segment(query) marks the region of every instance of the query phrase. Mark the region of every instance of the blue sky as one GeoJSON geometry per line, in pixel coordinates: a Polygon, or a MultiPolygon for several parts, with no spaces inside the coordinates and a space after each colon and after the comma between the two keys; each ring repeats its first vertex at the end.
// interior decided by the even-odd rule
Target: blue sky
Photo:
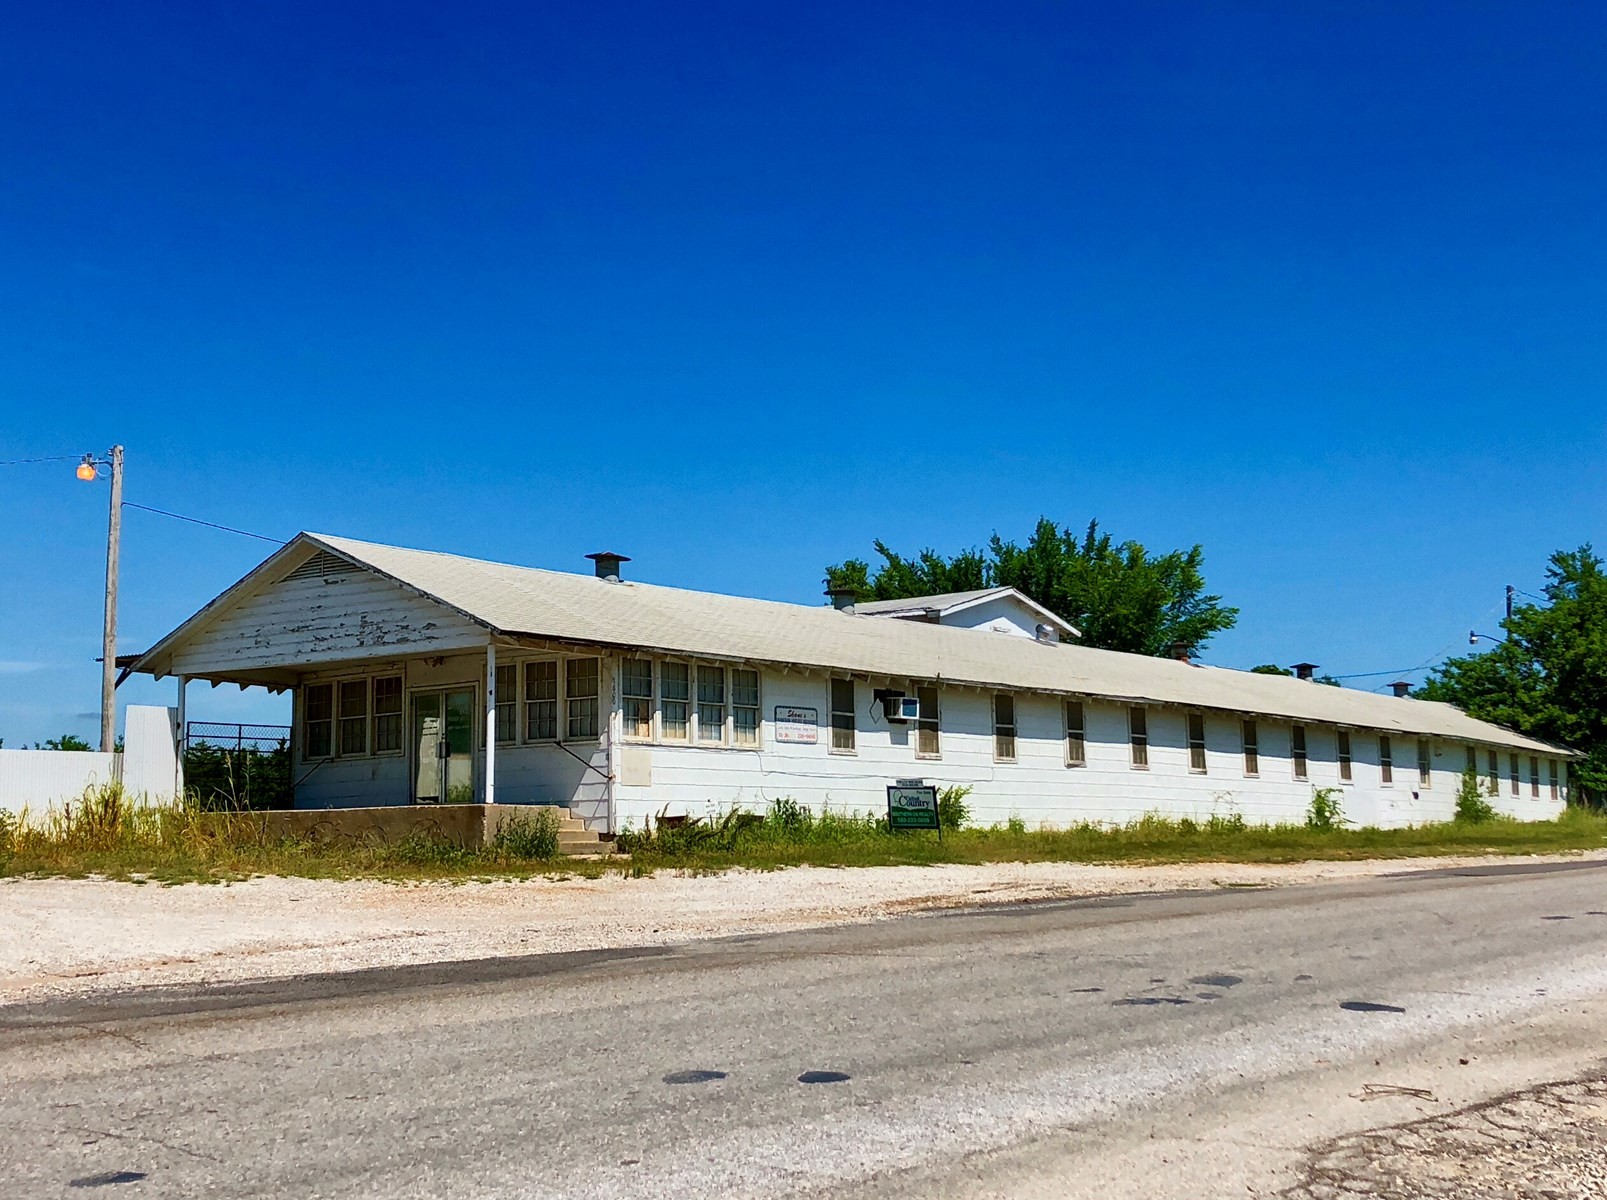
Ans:
{"type": "MultiPolygon", "coordinates": [[[[1505,583],[1536,591],[1548,552],[1598,536],[1604,513],[1607,233],[1607,7],[1579,4],[806,4],[679,4],[373,5],[29,5],[13,14],[1,50],[0,461],[128,445],[128,499],[282,537],[304,528],[566,569],[602,547],[632,554],[634,578],[813,603],[824,564],[889,543],[954,551],[1048,516],[1165,548],[1203,542],[1209,583],[1244,613],[1205,657],[1230,666],[1307,658],[1338,674],[1411,667],[1493,625],[1505,583]]],[[[0,468],[0,734],[9,744],[95,728],[105,493],[58,463],[0,468]]],[[[126,524],[122,650],[143,648],[255,564],[268,545],[130,510],[126,524]]],[[[203,688],[191,715],[229,720],[281,716],[283,702],[203,688]]],[[[134,682],[125,700],[171,702],[172,685],[134,682]]]]}

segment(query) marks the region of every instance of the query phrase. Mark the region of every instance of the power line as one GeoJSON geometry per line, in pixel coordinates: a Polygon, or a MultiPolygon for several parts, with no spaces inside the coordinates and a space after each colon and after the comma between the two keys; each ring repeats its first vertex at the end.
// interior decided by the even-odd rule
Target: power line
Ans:
{"type": "Polygon", "coordinates": [[[287,544],[284,540],[156,508],[124,500],[124,507],[133,508],[181,521],[264,541],[279,545],[287,544]]]}
{"type": "Polygon", "coordinates": [[[77,461],[82,459],[83,455],[64,455],[60,456],[51,456],[0,461],[0,467],[52,462],[77,461]]]}

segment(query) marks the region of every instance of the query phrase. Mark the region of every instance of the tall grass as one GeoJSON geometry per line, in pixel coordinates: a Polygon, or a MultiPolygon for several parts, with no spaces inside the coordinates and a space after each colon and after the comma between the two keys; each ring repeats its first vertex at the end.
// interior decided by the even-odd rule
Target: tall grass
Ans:
{"type": "Polygon", "coordinates": [[[270,836],[261,817],[245,811],[212,811],[213,800],[192,796],[179,803],[148,805],[133,803],[117,782],[89,786],[79,798],[36,817],[25,811],[19,818],[0,812],[0,875],[99,875],[169,882],[237,879],[266,874],[317,877],[468,877],[552,870],[558,859],[558,819],[553,813],[538,811],[503,824],[489,846],[471,848],[417,833],[391,843],[377,838],[330,840],[270,836]]]}

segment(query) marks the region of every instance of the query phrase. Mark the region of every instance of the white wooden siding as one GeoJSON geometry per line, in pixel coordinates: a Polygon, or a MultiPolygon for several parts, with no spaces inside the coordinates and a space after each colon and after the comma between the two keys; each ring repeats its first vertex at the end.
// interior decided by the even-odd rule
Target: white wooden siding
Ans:
{"type": "MultiPolygon", "coordinates": [[[[1065,827],[1079,822],[1126,823],[1150,814],[1199,820],[1237,815],[1251,823],[1303,823],[1316,787],[1338,787],[1343,815],[1354,825],[1402,826],[1452,818],[1467,743],[1435,741],[1431,786],[1418,786],[1415,740],[1393,735],[1394,783],[1386,786],[1379,779],[1377,733],[1352,729],[1352,783],[1339,780],[1336,728],[1307,724],[1307,780],[1294,779],[1290,723],[1258,717],[1259,772],[1245,775],[1238,716],[1206,712],[1207,772],[1189,771],[1185,707],[1148,706],[1149,766],[1145,771],[1131,767],[1127,704],[1091,698],[1084,701],[1087,766],[1066,767],[1062,699],[1016,693],[1017,759],[1006,764],[993,759],[992,691],[943,688],[941,758],[916,758],[914,726],[887,726],[872,703],[872,683],[857,682],[856,754],[830,754],[827,675],[764,672],[764,726],[759,750],[654,745],[649,751],[648,783],[616,787],[615,820],[639,827],[667,805],[671,814],[714,815],[736,805],[756,811],[785,796],[814,808],[879,813],[885,810],[885,787],[899,778],[918,777],[940,786],[966,785],[973,823],[988,825],[1019,817],[1031,827],[1065,827]],[[771,718],[777,705],[815,707],[823,725],[816,745],[775,742],[771,718]]],[[[1543,771],[1542,798],[1530,799],[1526,779],[1521,797],[1495,799],[1497,810],[1524,819],[1552,819],[1563,809],[1563,800],[1550,801],[1543,771]]]]}
{"type": "MultiPolygon", "coordinates": [[[[1343,815],[1351,824],[1393,827],[1451,818],[1468,743],[1434,740],[1432,781],[1426,789],[1417,784],[1416,739],[1393,733],[1394,783],[1380,782],[1377,731],[1351,729],[1353,782],[1339,780],[1336,728],[1306,722],[1308,779],[1294,778],[1290,723],[1258,716],[1259,772],[1245,776],[1239,716],[1205,712],[1207,771],[1189,771],[1186,708],[1148,705],[1149,769],[1131,768],[1127,704],[1093,697],[1084,700],[1086,766],[1066,767],[1062,698],[1016,693],[1017,759],[1007,763],[994,760],[992,690],[941,687],[941,755],[917,758],[915,726],[887,725],[872,697],[875,686],[910,687],[910,680],[856,680],[856,753],[831,754],[829,676],[819,672],[768,670],[761,672],[761,738],[759,748],[618,742],[610,754],[610,734],[618,729],[617,660],[603,659],[600,682],[603,719],[598,739],[566,743],[573,755],[553,743],[502,745],[497,748],[497,796],[500,803],[565,803],[597,831],[642,825],[662,812],[715,816],[735,806],[758,812],[784,796],[819,810],[882,813],[888,783],[915,776],[940,786],[967,785],[973,822],[988,825],[1019,817],[1031,827],[1064,827],[1081,822],[1124,823],[1152,814],[1200,821],[1236,815],[1251,823],[1302,823],[1316,787],[1340,788],[1343,815]],[[777,743],[773,719],[777,706],[814,708],[820,723],[816,744],[777,743]]],[[[294,750],[298,807],[409,803],[413,747],[408,736],[404,755],[340,759],[317,766],[301,763],[299,724],[294,750]]],[[[461,685],[484,689],[484,656],[456,653],[437,659],[380,660],[327,669],[309,681],[360,673],[401,673],[406,693],[461,685]]],[[[1526,756],[1522,795],[1506,794],[1506,750],[1502,751],[1503,789],[1495,808],[1523,820],[1555,817],[1564,804],[1550,799],[1543,766],[1541,799],[1529,797],[1526,756]]],[[[483,787],[483,713],[476,702],[476,786],[483,787]]],[[[529,656],[499,653],[503,666],[529,656]]],[[[1566,796],[1566,762],[1558,768],[1566,796]]]]}
{"type": "Polygon", "coordinates": [[[360,573],[284,580],[241,602],[175,652],[172,668],[174,674],[204,676],[238,670],[292,667],[366,658],[443,652],[486,644],[486,631],[391,581],[365,571],[360,573]]]}

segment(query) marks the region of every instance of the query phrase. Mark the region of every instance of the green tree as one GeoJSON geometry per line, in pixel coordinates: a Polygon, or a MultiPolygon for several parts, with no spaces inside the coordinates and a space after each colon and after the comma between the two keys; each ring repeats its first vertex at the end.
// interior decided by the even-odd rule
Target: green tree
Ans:
{"type": "Polygon", "coordinates": [[[852,559],[826,568],[828,586],[850,588],[859,600],[901,599],[994,586],[1012,586],[1083,631],[1083,645],[1160,656],[1181,641],[1197,652],[1212,635],[1232,627],[1239,613],[1205,590],[1201,546],[1154,555],[1136,541],[1116,542],[1093,521],[1081,535],[1042,517],[1025,545],[993,535],[986,550],[968,549],[949,559],[928,548],[910,559],[895,553],[879,540],[873,544],[883,561],[873,575],[867,561],[852,559]]]}
{"type": "Polygon", "coordinates": [[[1549,560],[1543,602],[1519,604],[1502,624],[1507,639],[1487,651],[1452,659],[1435,669],[1416,696],[1454,704],[1474,716],[1540,739],[1580,751],[1586,757],[1569,765],[1574,784],[1595,801],[1607,795],[1607,580],[1602,560],[1588,543],[1573,551],[1557,551],[1549,560]]]}
{"type": "Polygon", "coordinates": [[[42,746],[36,743],[34,748],[55,751],[88,751],[92,749],[91,745],[83,739],[69,733],[62,735],[58,738],[46,740],[42,746]]]}

